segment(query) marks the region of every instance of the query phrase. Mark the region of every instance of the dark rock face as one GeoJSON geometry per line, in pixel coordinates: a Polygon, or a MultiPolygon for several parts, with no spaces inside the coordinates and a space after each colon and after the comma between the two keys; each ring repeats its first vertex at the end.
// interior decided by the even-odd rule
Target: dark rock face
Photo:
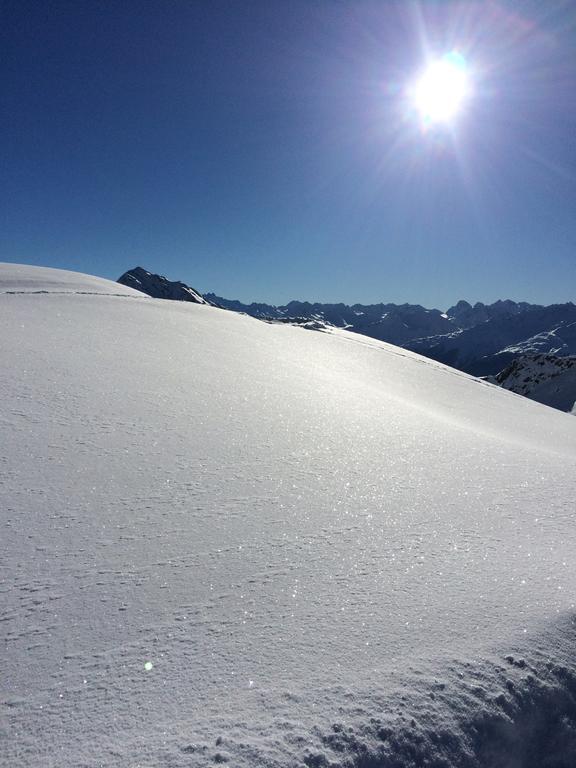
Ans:
{"type": "Polygon", "coordinates": [[[532,356],[525,356],[517,358],[508,366],[494,377],[495,382],[505,388],[520,394],[526,395],[542,383],[559,376],[571,369],[576,367],[576,356],[560,357],[553,355],[540,354],[532,356]]]}
{"type": "Polygon", "coordinates": [[[534,305],[524,302],[517,302],[507,299],[505,300],[499,300],[489,305],[479,302],[472,306],[469,302],[461,300],[454,306],[448,309],[446,314],[453,319],[460,328],[464,329],[473,327],[481,323],[497,318],[504,319],[534,309],[543,309],[538,305],[534,305]]]}
{"type": "Polygon", "coordinates": [[[548,354],[537,354],[518,357],[508,366],[493,377],[487,377],[487,380],[517,394],[524,396],[546,405],[568,412],[574,412],[576,401],[576,356],[561,357],[548,354]]]}
{"type": "Polygon", "coordinates": [[[176,281],[170,281],[164,276],[153,274],[140,267],[135,267],[122,275],[117,282],[140,291],[154,298],[193,302],[199,304],[211,304],[199,292],[182,282],[176,281]]]}

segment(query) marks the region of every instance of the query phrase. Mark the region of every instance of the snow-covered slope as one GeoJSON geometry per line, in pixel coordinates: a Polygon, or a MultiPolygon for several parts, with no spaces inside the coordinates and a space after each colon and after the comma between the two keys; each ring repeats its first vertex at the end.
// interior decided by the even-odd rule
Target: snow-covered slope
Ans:
{"type": "Polygon", "coordinates": [[[517,358],[506,368],[493,378],[495,383],[510,391],[526,396],[533,400],[567,412],[572,412],[576,403],[576,357],[560,357],[542,354],[517,358]]]}
{"type": "Polygon", "coordinates": [[[143,298],[143,293],[113,281],[102,278],[72,271],[18,264],[0,263],[0,294],[44,293],[61,294],[69,293],[126,296],[137,298],[143,298]]]}
{"type": "Polygon", "coordinates": [[[270,324],[207,306],[124,296],[62,294],[59,283],[37,272],[35,293],[5,294],[17,278],[4,266],[0,291],[1,350],[0,539],[2,571],[2,765],[89,768],[116,766],[349,766],[372,768],[575,765],[576,758],[576,633],[573,621],[576,585],[576,420],[399,348],[343,331],[316,333],[287,325],[270,324]]]}
{"type": "Polygon", "coordinates": [[[294,301],[280,307],[263,303],[244,304],[237,300],[229,300],[210,293],[202,295],[182,282],[173,282],[164,277],[137,267],[119,277],[119,283],[136,288],[153,297],[207,303],[269,321],[273,320],[320,328],[332,326],[405,347],[425,356],[478,376],[495,375],[518,356],[542,353],[568,355],[576,352],[576,307],[571,303],[546,307],[507,299],[488,304],[477,302],[474,306],[462,299],[445,312],[408,304],[352,305],[294,301]]]}

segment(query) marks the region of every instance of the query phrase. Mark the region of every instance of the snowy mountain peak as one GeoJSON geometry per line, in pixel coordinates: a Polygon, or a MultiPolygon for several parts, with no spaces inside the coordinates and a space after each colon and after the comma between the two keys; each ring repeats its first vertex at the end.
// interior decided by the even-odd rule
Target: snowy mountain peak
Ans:
{"type": "Polygon", "coordinates": [[[178,281],[170,281],[164,276],[152,273],[139,266],[138,266],[122,274],[117,283],[128,286],[144,293],[154,298],[193,302],[199,304],[211,304],[198,291],[182,282],[178,281]]]}
{"type": "Polygon", "coordinates": [[[453,317],[457,317],[464,312],[468,312],[472,310],[472,305],[468,301],[464,300],[459,300],[456,304],[448,309],[446,313],[449,316],[453,317]]]}

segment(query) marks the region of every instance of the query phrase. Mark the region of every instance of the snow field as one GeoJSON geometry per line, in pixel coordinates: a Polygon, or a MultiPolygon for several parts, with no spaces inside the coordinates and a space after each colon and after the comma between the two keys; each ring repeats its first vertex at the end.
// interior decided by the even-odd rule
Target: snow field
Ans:
{"type": "MultiPolygon", "coordinates": [[[[8,766],[330,766],[533,766],[574,764],[574,683],[575,493],[576,423],[573,419],[395,347],[340,331],[321,333],[263,322],[210,307],[117,295],[86,295],[95,278],[29,275],[37,293],[0,295],[2,329],[0,485],[3,656],[1,761],[8,766]]],[[[0,271],[0,287],[17,283],[9,267],[0,271]]],[[[100,280],[99,294],[123,288],[100,280]]]]}

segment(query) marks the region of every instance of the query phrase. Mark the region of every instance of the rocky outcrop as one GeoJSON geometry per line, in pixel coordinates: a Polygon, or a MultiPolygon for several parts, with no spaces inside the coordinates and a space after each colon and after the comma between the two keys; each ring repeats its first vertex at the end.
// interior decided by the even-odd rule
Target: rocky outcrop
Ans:
{"type": "Polygon", "coordinates": [[[495,376],[486,378],[491,382],[511,391],[555,408],[573,413],[576,402],[576,356],[559,357],[554,355],[544,354],[529,356],[524,356],[517,358],[509,365],[495,376]]]}
{"type": "Polygon", "coordinates": [[[177,281],[170,281],[164,276],[151,273],[141,267],[137,266],[123,274],[117,281],[118,283],[138,290],[154,298],[193,302],[199,304],[212,304],[197,291],[183,282],[177,281]]]}

